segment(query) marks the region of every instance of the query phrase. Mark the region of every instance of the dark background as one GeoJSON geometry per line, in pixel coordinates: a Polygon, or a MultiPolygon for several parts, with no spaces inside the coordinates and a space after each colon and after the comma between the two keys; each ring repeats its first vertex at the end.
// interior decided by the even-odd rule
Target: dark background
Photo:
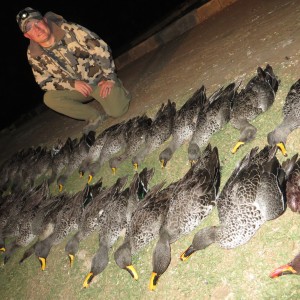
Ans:
{"type": "Polygon", "coordinates": [[[43,92],[36,83],[27,60],[26,52],[29,40],[24,37],[16,22],[16,16],[19,11],[28,6],[38,10],[43,14],[49,11],[52,11],[63,16],[67,20],[77,23],[97,33],[104,41],[110,45],[114,58],[144,40],[170,23],[195,8],[200,6],[210,0],[170,0],[166,1],[162,0],[135,0],[121,1],[117,0],[105,1],[85,1],[70,1],[11,1],[1,11],[2,60],[4,63],[4,70],[2,67],[2,92],[0,119],[0,129],[7,127],[23,117],[39,105],[43,105],[43,92]]]}

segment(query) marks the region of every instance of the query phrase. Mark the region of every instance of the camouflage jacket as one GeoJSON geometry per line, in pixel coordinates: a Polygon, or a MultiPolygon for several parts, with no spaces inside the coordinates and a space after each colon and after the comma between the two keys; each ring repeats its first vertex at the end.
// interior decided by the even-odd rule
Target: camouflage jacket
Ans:
{"type": "Polygon", "coordinates": [[[81,80],[91,84],[96,84],[103,79],[115,81],[117,78],[115,71],[115,67],[109,46],[94,33],[83,27],[74,23],[68,22],[62,17],[49,11],[44,17],[47,18],[49,26],[55,37],[56,44],[49,48],[44,48],[35,42],[31,40],[27,52],[27,56],[33,72],[36,81],[42,89],[46,91],[53,90],[75,90],[74,86],[75,80],[81,80]]]}

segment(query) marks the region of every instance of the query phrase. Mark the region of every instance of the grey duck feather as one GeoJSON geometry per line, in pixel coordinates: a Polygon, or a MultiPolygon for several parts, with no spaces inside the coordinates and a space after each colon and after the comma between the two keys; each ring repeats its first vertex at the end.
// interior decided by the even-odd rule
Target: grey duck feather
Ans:
{"type": "MultiPolygon", "coordinates": [[[[57,216],[63,207],[70,199],[70,195],[67,193],[61,193],[58,195],[52,196],[46,203],[42,204],[37,214],[33,220],[31,227],[33,235],[38,237],[37,241],[29,248],[25,251],[22,258],[19,262],[20,264],[22,263],[35,252],[35,248],[38,243],[43,240],[49,237],[53,232],[55,227],[57,216]]],[[[98,194],[102,187],[102,182],[100,179],[96,184],[87,188],[84,195],[83,206],[85,206],[98,194]]]]}
{"type": "Polygon", "coordinates": [[[68,155],[65,154],[69,154],[71,149],[72,141],[69,137],[65,143],[64,143],[59,139],[57,143],[50,149],[44,148],[40,153],[37,159],[30,164],[24,172],[23,177],[25,182],[32,183],[32,185],[35,185],[38,179],[42,177],[46,177],[49,178],[47,183],[51,184],[55,179],[55,177],[51,182],[51,179],[61,172],[62,168],[59,168],[60,165],[66,166],[69,161],[65,161],[64,157],[68,155]]]}
{"type": "MultiPolygon", "coordinates": [[[[36,160],[39,154],[42,150],[42,147],[35,148],[31,147],[31,148],[21,150],[15,155],[10,159],[10,163],[8,164],[6,169],[3,173],[3,185],[2,189],[6,190],[10,189],[10,191],[17,191],[22,190],[23,179],[22,175],[27,166],[36,160]]],[[[31,187],[26,187],[29,188],[31,187]]]]}

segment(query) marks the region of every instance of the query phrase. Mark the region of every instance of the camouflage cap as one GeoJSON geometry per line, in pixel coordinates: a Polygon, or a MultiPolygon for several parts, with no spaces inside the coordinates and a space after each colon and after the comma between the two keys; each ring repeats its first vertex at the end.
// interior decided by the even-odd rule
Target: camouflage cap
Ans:
{"type": "Polygon", "coordinates": [[[43,18],[42,14],[38,11],[30,7],[26,7],[26,8],[22,10],[17,14],[16,19],[17,22],[20,28],[23,33],[26,33],[26,26],[27,22],[31,19],[38,19],[38,20],[43,18]]]}

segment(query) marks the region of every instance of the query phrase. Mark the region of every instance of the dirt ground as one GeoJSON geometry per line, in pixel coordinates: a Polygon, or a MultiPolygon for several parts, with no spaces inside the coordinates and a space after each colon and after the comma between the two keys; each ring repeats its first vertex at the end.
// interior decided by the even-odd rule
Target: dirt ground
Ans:
{"type": "MultiPolygon", "coordinates": [[[[299,55],[300,51],[299,22],[300,0],[266,0],[262,1],[256,0],[240,0],[208,20],[164,46],[148,54],[118,71],[118,75],[123,81],[125,86],[131,91],[133,98],[129,111],[120,119],[108,119],[97,132],[113,124],[143,113],[169,99],[181,105],[193,91],[204,83],[208,93],[212,92],[218,87],[234,80],[243,79],[255,73],[257,66],[263,66],[267,63],[271,64],[275,70],[281,72],[295,80],[299,77],[299,55]]],[[[56,144],[58,138],[62,138],[80,136],[84,122],[71,119],[56,113],[50,110],[46,110],[13,131],[2,131],[0,135],[1,152],[0,161],[2,161],[18,150],[31,146],[44,145],[50,146],[56,144]]],[[[98,102],[91,104],[98,106],[98,102]]]]}

